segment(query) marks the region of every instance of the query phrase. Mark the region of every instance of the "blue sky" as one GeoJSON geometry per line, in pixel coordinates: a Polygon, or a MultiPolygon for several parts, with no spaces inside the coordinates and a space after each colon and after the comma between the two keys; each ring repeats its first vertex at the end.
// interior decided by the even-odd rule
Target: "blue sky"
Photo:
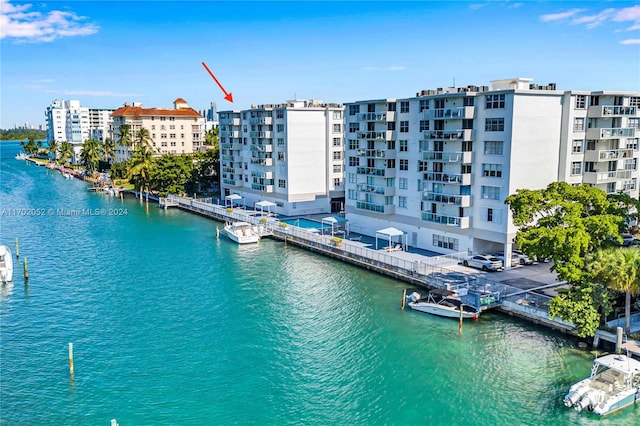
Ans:
{"type": "Polygon", "coordinates": [[[219,110],[248,108],[252,104],[277,103],[295,98],[342,102],[369,99],[410,97],[420,90],[453,85],[489,85],[491,80],[515,77],[529,77],[539,84],[555,82],[559,90],[640,90],[640,5],[633,1],[444,1],[436,2],[344,1],[228,2],[206,1],[78,1],[28,2],[0,0],[0,127],[7,128],[17,123],[44,123],[44,111],[53,99],[79,99],[85,107],[119,107],[125,102],[138,101],[149,107],[172,107],[172,100],[180,96],[198,110],[216,101],[219,110]],[[204,60],[228,92],[233,92],[234,104],[230,104],[201,65],[204,60]]]}

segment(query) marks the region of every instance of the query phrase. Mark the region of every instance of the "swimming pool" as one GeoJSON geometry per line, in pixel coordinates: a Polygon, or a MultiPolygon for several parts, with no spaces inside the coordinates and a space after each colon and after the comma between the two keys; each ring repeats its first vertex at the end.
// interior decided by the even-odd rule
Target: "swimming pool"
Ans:
{"type": "Polygon", "coordinates": [[[295,226],[306,229],[331,229],[331,224],[323,223],[304,218],[299,218],[297,219],[287,219],[280,221],[290,225],[295,226]]]}

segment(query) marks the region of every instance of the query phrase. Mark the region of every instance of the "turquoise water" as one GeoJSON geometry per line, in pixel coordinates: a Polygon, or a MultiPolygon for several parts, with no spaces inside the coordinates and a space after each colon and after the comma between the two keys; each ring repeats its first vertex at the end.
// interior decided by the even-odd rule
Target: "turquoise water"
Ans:
{"type": "Polygon", "coordinates": [[[399,309],[404,284],[268,239],[247,247],[216,237],[216,222],[182,212],[89,193],[85,184],[13,159],[19,145],[1,143],[0,209],[45,209],[43,216],[2,214],[0,240],[14,249],[14,239],[19,236],[21,260],[27,256],[31,280],[25,287],[18,264],[14,285],[4,286],[0,294],[0,423],[4,425],[107,425],[113,417],[122,425],[295,424],[322,425],[442,424],[453,425],[629,425],[638,423],[638,406],[604,419],[565,408],[561,401],[571,383],[589,373],[592,354],[578,349],[573,339],[497,314],[487,314],[477,322],[466,322],[461,336],[455,321],[399,309]],[[74,342],[75,377],[69,378],[67,343],[74,342]],[[105,210],[105,214],[71,216],[75,209],[105,210]]]}
{"type": "Polygon", "coordinates": [[[328,224],[324,224],[320,222],[315,221],[304,218],[300,218],[298,219],[286,219],[282,220],[282,222],[295,226],[306,229],[324,229],[322,228],[330,229],[332,225],[328,224]]]}

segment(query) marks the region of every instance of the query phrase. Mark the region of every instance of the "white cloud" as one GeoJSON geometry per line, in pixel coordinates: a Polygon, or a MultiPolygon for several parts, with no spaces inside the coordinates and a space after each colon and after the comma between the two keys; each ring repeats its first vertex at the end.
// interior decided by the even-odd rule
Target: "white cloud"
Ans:
{"type": "Polygon", "coordinates": [[[587,28],[591,29],[601,25],[606,22],[611,20],[615,16],[616,10],[609,8],[611,9],[606,9],[594,15],[589,15],[573,19],[571,23],[575,25],[585,24],[587,28]]]}
{"type": "Polygon", "coordinates": [[[96,24],[81,22],[87,19],[72,12],[56,10],[50,11],[46,14],[36,11],[30,11],[32,4],[16,5],[11,4],[9,0],[0,0],[0,39],[11,38],[23,42],[50,42],[58,38],[93,34],[97,32],[99,28],[96,24]]]}
{"type": "Polygon", "coordinates": [[[640,39],[629,39],[621,41],[618,43],[625,45],[640,45],[640,39]]]}
{"type": "Polygon", "coordinates": [[[558,13],[552,14],[548,14],[540,16],[540,20],[544,22],[563,20],[571,17],[584,11],[584,9],[579,9],[575,8],[577,9],[572,9],[565,12],[558,13]]]}

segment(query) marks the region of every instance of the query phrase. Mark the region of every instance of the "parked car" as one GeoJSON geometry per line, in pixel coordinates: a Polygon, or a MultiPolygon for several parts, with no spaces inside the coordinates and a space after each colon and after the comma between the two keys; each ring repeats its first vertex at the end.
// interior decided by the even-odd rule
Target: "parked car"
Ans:
{"type": "MultiPolygon", "coordinates": [[[[512,253],[511,260],[511,268],[520,264],[520,260],[518,256],[512,253]]],[[[502,261],[503,265],[505,264],[505,257],[504,252],[497,252],[492,254],[494,257],[502,261]]]]}
{"type": "Polygon", "coordinates": [[[522,251],[518,250],[512,250],[512,255],[518,255],[520,264],[525,265],[529,265],[533,264],[533,261],[525,254],[522,251]]]}
{"type": "Polygon", "coordinates": [[[633,245],[635,238],[632,234],[624,233],[620,235],[623,241],[622,240],[622,245],[625,246],[633,245]]]}
{"type": "Polygon", "coordinates": [[[493,256],[489,255],[475,255],[470,257],[469,257],[463,261],[463,265],[468,267],[472,267],[480,269],[484,271],[495,271],[499,270],[503,268],[503,262],[497,258],[493,256]]]}

